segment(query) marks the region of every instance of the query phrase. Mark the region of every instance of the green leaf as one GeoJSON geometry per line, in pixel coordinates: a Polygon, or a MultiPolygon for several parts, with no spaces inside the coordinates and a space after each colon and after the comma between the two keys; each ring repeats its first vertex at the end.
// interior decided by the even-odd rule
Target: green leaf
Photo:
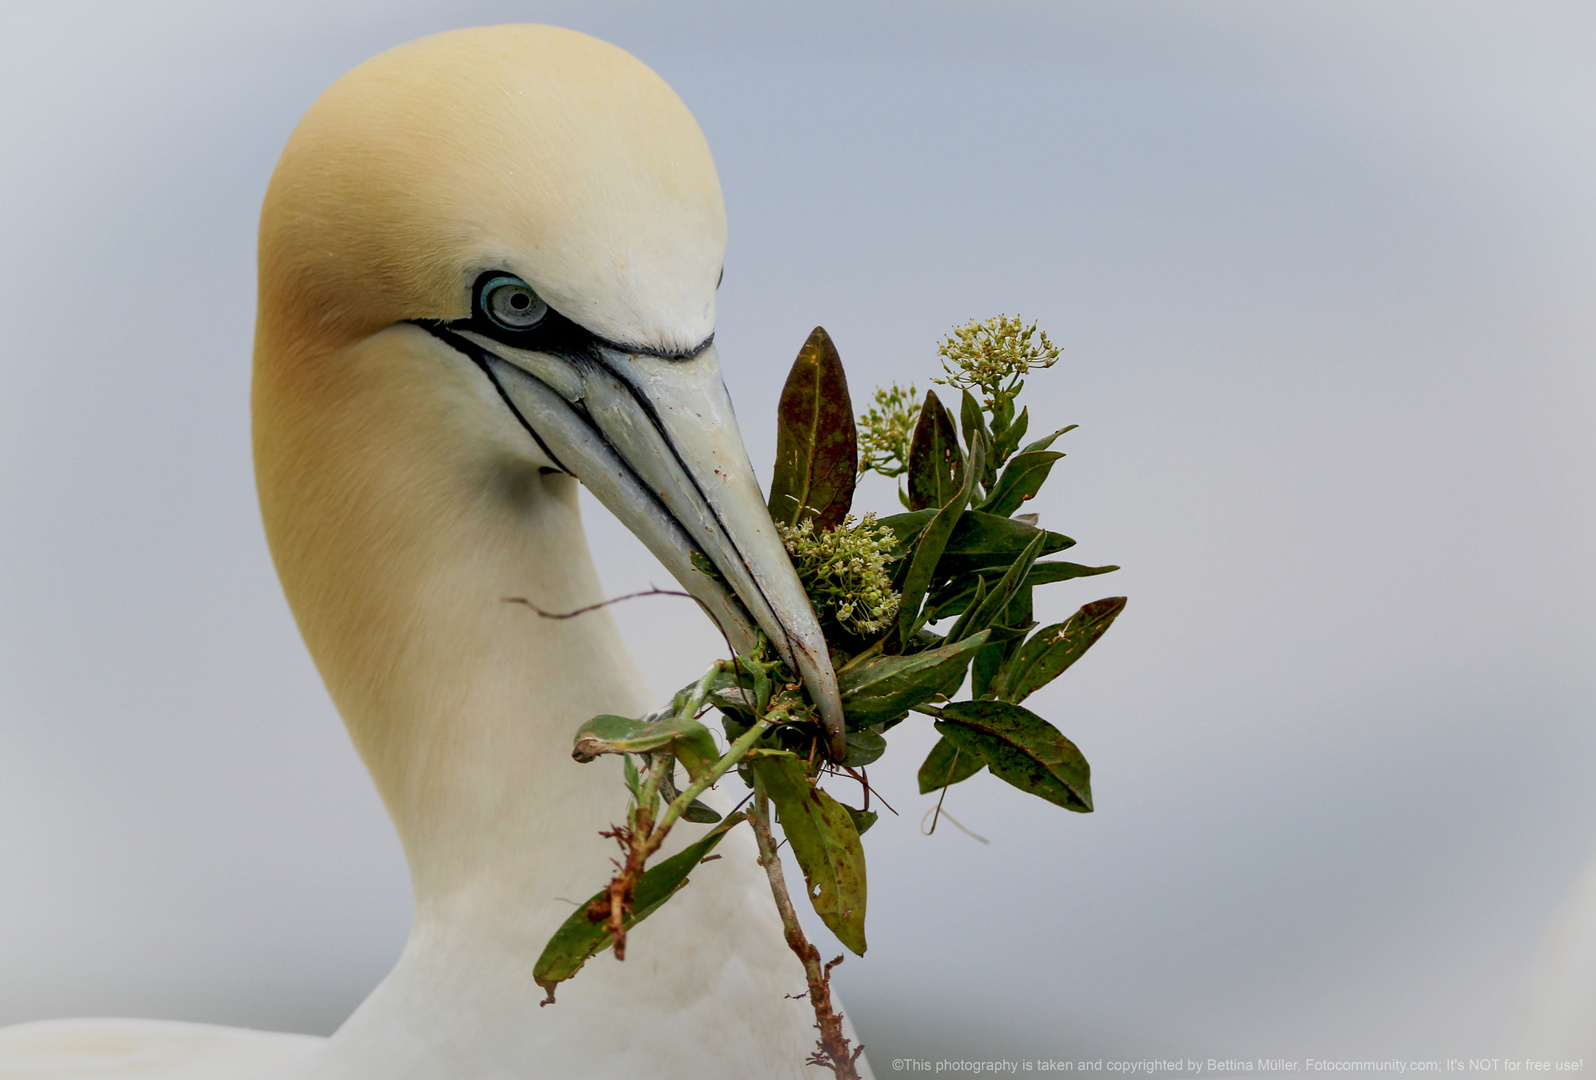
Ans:
{"type": "Polygon", "coordinates": [[[995,438],[994,455],[995,462],[1000,464],[1008,460],[1018,446],[1028,427],[1028,409],[1022,409],[1019,415],[1003,433],[995,438]]]}
{"type": "Polygon", "coordinates": [[[939,739],[917,773],[920,794],[928,794],[974,776],[987,766],[985,760],[977,754],[960,751],[954,743],[944,737],[939,739]]]}
{"type": "Polygon", "coordinates": [[[874,811],[858,810],[846,804],[840,804],[848,813],[860,837],[879,819],[878,813],[874,811]]]}
{"type": "Polygon", "coordinates": [[[941,508],[963,487],[964,455],[958,445],[958,434],[947,411],[933,392],[928,391],[912,436],[908,465],[908,504],[911,509],[941,508]]]}
{"type": "MultiPolygon", "coordinates": [[[[687,805],[681,816],[691,822],[703,824],[712,824],[721,820],[722,815],[698,799],[693,799],[687,805]]],[[[674,763],[665,770],[660,777],[659,793],[662,800],[668,804],[676,802],[681,793],[674,782],[674,763]]]]}
{"type": "MultiPolygon", "coordinates": [[[[587,914],[590,905],[605,896],[606,890],[601,890],[579,906],[561,925],[545,946],[533,969],[534,981],[548,992],[550,1002],[557,984],[573,977],[589,959],[611,945],[611,938],[604,924],[590,921],[587,914]]],[[[656,910],[688,881],[687,874],[710,853],[729,829],[744,819],[744,814],[735,814],[695,843],[647,870],[639,880],[634,893],[632,911],[622,923],[628,931],[656,910]]]]}
{"type": "Polygon", "coordinates": [[[776,463],[768,504],[773,520],[793,526],[813,516],[818,530],[831,530],[842,522],[851,505],[857,474],[857,434],[845,375],[836,349],[823,327],[816,327],[798,354],[785,385],[778,406],[776,463]]]}
{"type": "Polygon", "coordinates": [[[1001,617],[1010,603],[1024,586],[1025,580],[1031,567],[1046,541],[1046,535],[1039,530],[1032,541],[1008,568],[996,586],[981,601],[973,604],[966,616],[960,620],[961,632],[950,635],[950,640],[957,640],[964,635],[986,629],[1001,617]]]}
{"type": "MultiPolygon", "coordinates": [[[[1005,620],[1011,622],[1011,626],[992,626],[985,632],[990,635],[988,644],[978,650],[971,664],[971,698],[989,697],[990,686],[1001,670],[1006,660],[1022,645],[1026,634],[1035,624],[1031,620],[1029,593],[1023,589],[1021,595],[1011,602],[1004,615],[1005,620]]],[[[947,696],[954,697],[957,690],[956,686],[947,696]]]]}
{"type": "MultiPolygon", "coordinates": [[[[964,564],[959,573],[982,566],[999,565],[1006,566],[1026,548],[1040,530],[1035,526],[1013,518],[995,515],[976,510],[968,510],[961,516],[943,547],[943,554],[964,564]]],[[[911,541],[926,530],[938,511],[922,510],[881,518],[878,523],[893,529],[897,543],[896,553],[899,558],[906,552],[911,541]]],[[[1048,532],[1041,554],[1048,555],[1075,545],[1075,540],[1058,533],[1048,532]]]]}
{"type": "Polygon", "coordinates": [[[606,753],[643,753],[668,748],[682,764],[695,781],[719,759],[720,753],[708,728],[692,717],[670,715],[658,720],[648,721],[602,713],[584,723],[577,731],[572,756],[576,760],[585,764],[606,753]]]}
{"type": "Polygon", "coordinates": [[[865,729],[856,731],[851,731],[846,734],[843,765],[853,768],[858,768],[869,765],[881,757],[887,746],[885,738],[875,731],[865,729]]]}
{"type": "Polygon", "coordinates": [[[866,950],[864,927],[867,891],[864,855],[856,826],[846,807],[810,783],[800,762],[790,758],[758,758],[751,762],[752,769],[777,811],[778,818],[806,880],[806,892],[816,913],[844,945],[859,956],[866,950]]]}
{"type": "Polygon", "coordinates": [[[1038,492],[1056,461],[1066,455],[1053,451],[1030,451],[1015,456],[1007,465],[989,497],[980,508],[984,511],[1005,517],[1011,515],[1038,492]]]}
{"type": "Polygon", "coordinates": [[[1041,585],[1080,577],[1093,576],[1115,571],[1120,568],[1116,565],[1109,565],[1092,567],[1063,561],[1039,562],[1034,564],[1026,580],[1026,585],[1033,588],[1041,585]]]}
{"type": "MultiPolygon", "coordinates": [[[[775,686],[766,665],[743,657],[737,657],[735,670],[720,669],[704,687],[704,702],[718,708],[725,714],[737,716],[739,724],[751,723],[749,718],[764,714],[775,686]]],[[[696,681],[685,686],[673,697],[673,701],[691,706],[694,693],[701,684],[696,681]]]]}
{"type": "MultiPolygon", "coordinates": [[[[956,642],[967,636],[966,631],[970,624],[971,618],[984,604],[987,596],[986,581],[984,576],[977,576],[975,589],[963,613],[948,632],[946,640],[950,642],[956,642]]],[[[936,610],[928,621],[940,614],[940,610],[936,610]]]]}
{"type": "Polygon", "coordinates": [[[978,699],[988,697],[993,682],[1000,676],[1004,664],[1010,653],[1008,648],[994,645],[989,645],[981,650],[972,662],[970,697],[978,699]]]}
{"type": "Polygon", "coordinates": [[[995,775],[1014,786],[1073,812],[1091,812],[1090,767],[1076,746],[1048,722],[1019,705],[998,701],[965,701],[945,706],[934,727],[960,750],[979,755],[995,775]]]}
{"type": "Polygon", "coordinates": [[[707,556],[695,549],[689,553],[689,561],[694,570],[716,581],[724,580],[719,570],[707,556]]]}
{"type": "Polygon", "coordinates": [[[978,481],[983,487],[990,484],[990,478],[994,472],[993,436],[986,424],[981,407],[966,389],[961,395],[961,424],[966,445],[973,446],[975,437],[979,435],[984,446],[987,450],[985,465],[978,476],[978,481]]]}
{"type": "Polygon", "coordinates": [[[1066,621],[1041,629],[1021,647],[1000,680],[999,697],[1017,704],[1059,675],[1083,655],[1106,631],[1126,605],[1126,597],[1112,597],[1088,603],[1066,621]]]}
{"type": "Polygon", "coordinates": [[[687,821],[700,824],[711,824],[722,820],[722,815],[698,799],[693,799],[683,812],[682,817],[687,821]]]}
{"type": "Polygon", "coordinates": [[[953,678],[960,679],[975,652],[987,641],[987,635],[978,634],[956,644],[933,648],[909,655],[881,657],[839,672],[838,684],[848,728],[863,728],[900,718],[913,708],[930,700],[953,678]]]}
{"type": "Polygon", "coordinates": [[[1047,450],[1056,439],[1062,435],[1076,429],[1079,425],[1071,424],[1029,444],[1021,450],[1021,454],[1047,450]]]}
{"type": "MultiPolygon", "coordinates": [[[[928,621],[933,623],[962,614],[972,605],[976,585],[982,578],[991,576],[991,570],[964,575],[955,579],[937,591],[931,604],[931,613],[928,621]]],[[[1024,587],[1030,590],[1045,584],[1081,577],[1093,576],[1114,571],[1120,568],[1114,565],[1093,567],[1067,562],[1036,562],[1026,576],[1024,587]]],[[[1014,625],[1013,621],[1004,618],[1005,624],[1014,625]]]]}
{"type": "Polygon", "coordinates": [[[641,788],[640,779],[635,762],[630,755],[622,755],[623,779],[634,801],[641,802],[641,788]]]}
{"type": "Polygon", "coordinates": [[[963,484],[954,497],[938,510],[922,512],[932,514],[920,535],[903,580],[898,623],[899,639],[905,646],[923,620],[919,618],[923,599],[935,576],[945,547],[954,533],[973,491],[974,477],[979,474],[984,458],[983,444],[978,440],[972,448],[963,484]]]}

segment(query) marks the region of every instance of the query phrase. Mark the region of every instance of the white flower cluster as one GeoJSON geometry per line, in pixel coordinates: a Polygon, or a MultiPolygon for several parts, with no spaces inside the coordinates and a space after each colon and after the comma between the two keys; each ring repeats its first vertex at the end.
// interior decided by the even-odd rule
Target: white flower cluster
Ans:
{"type": "Polygon", "coordinates": [[[873,470],[887,477],[895,477],[907,472],[909,452],[913,431],[919,417],[921,407],[915,386],[911,383],[906,389],[893,382],[889,388],[878,388],[874,391],[873,404],[858,420],[859,474],[873,470]]]}
{"type": "Polygon", "coordinates": [[[947,378],[931,381],[959,389],[983,391],[988,409],[994,408],[1002,399],[1012,399],[1022,385],[1020,379],[1031,370],[1052,367],[1062,350],[1052,345],[1045,331],[1038,331],[1035,321],[1027,327],[1022,319],[1000,315],[984,320],[974,320],[958,328],[937,347],[947,378]]]}
{"type": "Polygon", "coordinates": [[[776,525],[806,592],[821,619],[829,618],[856,635],[867,637],[884,631],[898,612],[901,597],[892,588],[886,565],[896,542],[892,529],[877,524],[874,514],[866,514],[861,520],[849,515],[837,529],[816,532],[812,519],[795,526],[776,525]]]}

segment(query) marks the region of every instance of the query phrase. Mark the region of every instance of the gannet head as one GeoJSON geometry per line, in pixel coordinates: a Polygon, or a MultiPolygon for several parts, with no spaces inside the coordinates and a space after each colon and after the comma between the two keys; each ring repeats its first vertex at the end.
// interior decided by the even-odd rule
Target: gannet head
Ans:
{"type": "MultiPolygon", "coordinates": [[[[574,32],[536,25],[452,31],[396,48],[354,69],[323,94],[296,128],[272,178],[261,217],[255,399],[258,471],[264,443],[273,441],[273,477],[293,473],[291,428],[303,396],[347,397],[383,371],[367,367],[356,380],[337,368],[380,334],[429,334],[456,363],[469,364],[495,400],[488,438],[513,444],[538,469],[572,474],[641,538],[685,588],[704,603],[739,650],[751,646],[757,626],[802,675],[840,747],[841,715],[833,673],[818,625],[767,514],[722,382],[712,333],[727,230],[721,193],[706,141],[683,103],[654,72],[622,50],[574,32]],[[693,568],[695,553],[708,558],[717,576],[693,568]]],[[[262,502],[275,552],[291,511],[282,482],[262,478],[262,502]]]]}

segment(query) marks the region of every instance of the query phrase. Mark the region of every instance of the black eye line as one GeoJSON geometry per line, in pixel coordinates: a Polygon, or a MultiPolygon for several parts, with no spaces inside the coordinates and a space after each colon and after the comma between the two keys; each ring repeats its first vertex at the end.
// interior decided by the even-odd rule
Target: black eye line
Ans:
{"type": "MultiPolygon", "coordinates": [[[[540,472],[562,472],[574,478],[577,474],[564,464],[526,418],[494,372],[490,359],[499,359],[475,342],[459,336],[458,330],[479,330],[473,320],[459,320],[449,323],[434,319],[412,319],[404,321],[426,331],[469,359],[489,381],[504,405],[557,468],[540,472]]],[[[579,358],[566,352],[567,357],[578,363],[584,359],[602,368],[618,381],[650,421],[737,557],[753,578],[753,567],[668,434],[652,402],[625,374],[605,365],[595,350],[579,358]]],[[[660,497],[646,484],[593,420],[582,402],[567,402],[573,413],[581,419],[666,519],[680,528],[687,547],[713,562],[660,497]]],[[[752,625],[759,625],[744,600],[727,586],[727,595],[742,611],[752,625]]],[[[755,576],[755,589],[769,602],[755,576]]],[[[711,343],[707,341],[692,352],[695,356],[711,343]]],[[[790,650],[796,651],[790,636],[784,631],[790,650]]],[[[588,334],[595,343],[604,340],[588,334]]]]}
{"type": "Polygon", "coordinates": [[[677,352],[615,342],[595,334],[561,314],[544,300],[546,315],[535,324],[524,329],[507,328],[487,315],[486,288],[493,281],[508,278],[522,280],[504,270],[488,270],[479,275],[472,288],[472,311],[468,318],[446,323],[451,330],[469,330],[516,348],[549,353],[575,358],[598,359],[598,347],[602,346],[619,352],[645,355],[672,361],[686,361],[695,358],[714,342],[713,332],[702,342],[688,350],[677,352]]]}

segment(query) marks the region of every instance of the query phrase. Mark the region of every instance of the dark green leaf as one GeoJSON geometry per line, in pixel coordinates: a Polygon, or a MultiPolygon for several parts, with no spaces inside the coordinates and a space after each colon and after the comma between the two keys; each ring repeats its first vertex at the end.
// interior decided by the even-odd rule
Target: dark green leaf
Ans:
{"type": "Polygon", "coordinates": [[[1029,451],[1015,456],[1007,465],[989,497],[982,506],[981,510],[1005,517],[1011,515],[1038,492],[1056,461],[1065,455],[1054,451],[1029,451]]]}
{"type": "MultiPolygon", "coordinates": [[[[692,799],[682,813],[682,817],[691,822],[703,824],[712,824],[721,820],[721,815],[699,799],[692,799]]],[[[662,774],[659,790],[660,796],[667,804],[675,802],[681,794],[676,785],[674,775],[674,765],[662,774]]]]}
{"type": "Polygon", "coordinates": [[[575,760],[586,763],[605,753],[641,753],[668,748],[695,780],[719,759],[720,755],[710,731],[695,718],[672,715],[653,721],[603,714],[588,720],[578,729],[572,755],[575,760]]]}
{"type": "Polygon", "coordinates": [[[852,951],[862,956],[866,948],[864,925],[867,892],[864,856],[857,829],[846,807],[809,783],[801,763],[791,758],[757,758],[750,765],[772,803],[804,876],[811,904],[826,926],[852,951]]]}
{"type": "Polygon", "coordinates": [[[944,737],[939,739],[917,773],[920,794],[928,794],[966,779],[976,774],[986,767],[985,760],[977,754],[960,751],[955,744],[944,737]]]}
{"type": "Polygon", "coordinates": [[[986,629],[1000,618],[1009,604],[1024,586],[1026,576],[1046,541],[1046,534],[1038,530],[1031,543],[1007,569],[995,587],[980,602],[973,604],[967,615],[961,622],[964,628],[961,634],[949,634],[950,640],[957,640],[965,634],[986,629]]]}
{"type": "Polygon", "coordinates": [[[960,679],[975,652],[987,639],[985,635],[976,635],[959,643],[926,650],[909,655],[881,657],[839,672],[838,684],[848,728],[864,728],[901,717],[911,709],[930,700],[954,677],[960,679]]]}
{"type": "MultiPolygon", "coordinates": [[[[969,509],[962,515],[942,549],[944,555],[970,567],[1000,565],[1005,567],[1026,548],[1040,530],[1033,525],[1014,519],[969,509]]],[[[878,523],[893,529],[897,543],[897,554],[901,557],[915,537],[925,531],[938,511],[922,510],[882,518],[878,523]]],[[[1058,533],[1048,531],[1041,555],[1048,555],[1074,545],[1073,539],[1058,533]]]]}
{"type": "Polygon", "coordinates": [[[984,458],[984,446],[978,439],[967,465],[963,485],[953,498],[938,510],[921,512],[931,515],[914,547],[900,590],[901,598],[898,622],[899,641],[906,645],[922,621],[920,614],[923,599],[935,576],[945,547],[954,533],[973,491],[974,477],[980,472],[984,458]]]}
{"type": "Polygon", "coordinates": [[[1080,577],[1093,576],[1114,571],[1120,568],[1116,565],[1109,565],[1093,567],[1062,561],[1055,562],[1039,562],[1034,565],[1027,577],[1026,585],[1034,588],[1041,585],[1080,577]]]}
{"type": "Polygon", "coordinates": [[[1023,381],[1014,384],[1013,392],[997,396],[992,407],[992,430],[995,432],[1001,429],[1006,429],[1011,423],[1013,419],[1013,404],[1014,398],[1024,387],[1023,381]]]}
{"type": "Polygon", "coordinates": [[[1023,409],[1019,415],[1001,435],[996,437],[994,451],[995,461],[1000,464],[1008,460],[1018,446],[1028,427],[1028,409],[1023,409]]]}
{"type": "Polygon", "coordinates": [[[966,701],[945,706],[934,727],[962,751],[978,754],[995,775],[1014,786],[1076,813],[1092,811],[1088,764],[1074,744],[1048,722],[1020,706],[1002,701],[966,701]]]}
{"type": "Polygon", "coordinates": [[[858,835],[862,836],[879,818],[878,812],[859,810],[845,804],[841,804],[852,820],[858,835]]]}
{"type": "MultiPolygon", "coordinates": [[[[978,575],[975,590],[963,613],[948,632],[946,641],[956,642],[967,636],[966,632],[970,625],[972,616],[982,607],[987,597],[986,579],[978,575]]],[[[939,610],[932,613],[931,618],[935,618],[940,614],[939,610]]],[[[984,625],[975,629],[984,629],[984,625]]]]}
{"type": "Polygon", "coordinates": [[[768,503],[773,520],[792,525],[814,516],[817,530],[830,530],[842,522],[850,507],[857,475],[857,435],[846,379],[836,348],[823,328],[816,327],[802,348],[788,376],[778,407],[776,464],[768,503]]]}
{"type": "Polygon", "coordinates": [[[998,695],[1005,700],[1017,703],[1056,677],[1069,667],[1103,635],[1126,604],[1126,597],[1115,597],[1095,601],[1085,605],[1066,621],[1040,630],[1021,648],[1002,677],[998,695]]]}
{"type": "MultiPolygon", "coordinates": [[[[1001,670],[1005,662],[1022,644],[1026,633],[1035,625],[1030,618],[1029,594],[1022,591],[1022,596],[1011,603],[1004,619],[1013,621],[1013,626],[992,626],[985,631],[989,636],[988,644],[977,651],[971,666],[971,697],[977,698],[986,697],[992,683],[1001,670]]],[[[951,699],[957,692],[956,687],[945,695],[951,699]]]]}
{"type": "MultiPolygon", "coordinates": [[[[936,622],[962,614],[972,604],[975,585],[983,576],[990,577],[992,570],[963,575],[936,591],[929,621],[936,622]]],[[[1093,576],[1117,570],[1118,566],[1091,567],[1067,562],[1039,562],[1033,565],[1025,580],[1025,588],[1032,589],[1041,585],[1080,577],[1093,576]]],[[[1005,618],[1004,624],[1017,625],[1012,620],[1005,618]]]]}
{"type": "Polygon", "coordinates": [[[991,686],[1001,673],[1005,662],[1009,655],[1008,642],[1003,645],[989,645],[983,648],[972,661],[971,682],[971,697],[979,699],[988,696],[991,686]]]}
{"type": "MultiPolygon", "coordinates": [[[[556,931],[544,948],[533,969],[534,980],[552,996],[557,984],[575,975],[587,960],[610,946],[611,938],[604,924],[590,921],[587,914],[590,905],[606,894],[601,890],[575,910],[556,931]]],[[[738,813],[682,851],[647,870],[639,880],[634,893],[632,912],[623,922],[628,931],[657,909],[688,881],[687,874],[710,853],[729,829],[744,819],[744,815],[738,813]]]]}
{"type": "Polygon", "coordinates": [[[887,746],[885,738],[879,733],[867,729],[850,731],[846,735],[843,765],[853,768],[858,768],[869,765],[881,757],[887,746]]]}
{"type": "Polygon", "coordinates": [[[693,799],[684,811],[682,817],[687,821],[700,824],[711,824],[721,820],[722,815],[698,799],[693,799]]]}
{"type": "Polygon", "coordinates": [[[940,508],[959,491],[963,483],[964,457],[958,445],[958,434],[947,411],[933,392],[928,391],[913,433],[908,460],[908,504],[911,509],[940,508]]]}

